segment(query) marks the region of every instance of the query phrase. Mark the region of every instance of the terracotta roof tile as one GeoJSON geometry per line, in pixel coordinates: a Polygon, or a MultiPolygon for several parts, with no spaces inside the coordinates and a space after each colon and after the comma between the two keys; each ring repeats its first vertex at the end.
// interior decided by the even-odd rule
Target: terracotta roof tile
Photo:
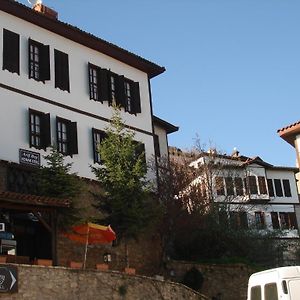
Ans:
{"type": "Polygon", "coordinates": [[[15,203],[25,204],[41,206],[56,207],[69,207],[70,205],[70,201],[66,199],[62,199],[49,197],[32,195],[28,194],[24,194],[7,191],[4,191],[0,192],[0,201],[10,202],[15,203]]]}
{"type": "Polygon", "coordinates": [[[300,121],[299,121],[297,122],[296,122],[285,127],[281,128],[277,130],[277,133],[279,133],[283,131],[287,131],[286,130],[294,127],[300,124],[300,121]]]}

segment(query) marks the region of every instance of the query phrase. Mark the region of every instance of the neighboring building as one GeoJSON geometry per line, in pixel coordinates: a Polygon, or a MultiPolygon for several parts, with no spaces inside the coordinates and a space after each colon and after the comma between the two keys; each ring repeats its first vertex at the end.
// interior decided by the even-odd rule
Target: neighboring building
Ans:
{"type": "MultiPolygon", "coordinates": [[[[0,98],[2,102],[0,113],[0,222],[9,225],[9,229],[15,236],[17,254],[28,257],[51,258],[58,264],[57,250],[62,260],[70,259],[70,249],[65,249],[63,244],[57,247],[55,220],[57,210],[70,205],[69,201],[62,201],[45,197],[30,196],[34,193],[34,183],[32,172],[35,168],[45,164],[44,156],[50,153],[49,146],[54,145],[65,155],[66,162],[72,163],[72,170],[85,180],[93,192],[97,191],[95,177],[90,168],[102,162],[96,148],[104,136],[113,112],[112,104],[121,106],[121,116],[127,127],[135,131],[135,140],[143,146],[147,160],[152,160],[155,155],[155,143],[159,139],[158,155],[166,152],[167,134],[176,131],[178,128],[153,116],[150,80],[164,72],[165,68],[68,24],[59,21],[57,12],[39,3],[31,8],[10,0],[0,0],[0,98]]],[[[81,200],[86,206],[94,199],[87,191],[81,200]]],[[[155,178],[156,173],[152,173],[148,176],[155,178]]],[[[3,249],[0,235],[1,253],[3,249]]]]}
{"type": "Polygon", "coordinates": [[[198,159],[194,160],[190,165],[199,170],[197,179],[192,183],[200,186],[204,195],[208,195],[218,206],[221,210],[223,219],[228,220],[228,223],[235,228],[256,228],[259,230],[269,229],[270,230],[282,230],[279,238],[299,238],[298,227],[300,220],[297,220],[295,212],[299,205],[299,201],[295,177],[296,168],[274,166],[267,163],[258,157],[252,158],[242,156],[236,151],[232,156],[215,154],[211,152],[201,154],[198,159]]]}

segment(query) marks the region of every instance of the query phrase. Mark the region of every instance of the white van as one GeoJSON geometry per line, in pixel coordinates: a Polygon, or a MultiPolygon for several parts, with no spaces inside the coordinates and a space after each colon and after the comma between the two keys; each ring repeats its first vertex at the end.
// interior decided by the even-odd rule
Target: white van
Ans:
{"type": "Polygon", "coordinates": [[[288,267],[283,267],[272,269],[267,270],[260,272],[252,274],[249,279],[248,284],[247,300],[300,300],[300,266],[290,266],[288,267]]]}

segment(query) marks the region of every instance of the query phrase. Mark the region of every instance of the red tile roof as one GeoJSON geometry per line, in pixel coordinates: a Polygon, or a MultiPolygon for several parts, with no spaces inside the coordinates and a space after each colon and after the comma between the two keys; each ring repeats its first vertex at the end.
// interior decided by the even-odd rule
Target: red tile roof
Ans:
{"type": "Polygon", "coordinates": [[[299,121],[292,124],[277,130],[277,132],[282,139],[283,139],[294,147],[295,146],[294,143],[296,135],[300,134],[300,121],[299,121]]]}
{"type": "Polygon", "coordinates": [[[53,198],[49,197],[32,195],[28,194],[23,194],[7,191],[3,191],[1,192],[0,193],[0,203],[3,202],[7,202],[21,204],[32,205],[36,206],[53,207],[69,207],[70,205],[70,201],[66,199],[53,198]]]}

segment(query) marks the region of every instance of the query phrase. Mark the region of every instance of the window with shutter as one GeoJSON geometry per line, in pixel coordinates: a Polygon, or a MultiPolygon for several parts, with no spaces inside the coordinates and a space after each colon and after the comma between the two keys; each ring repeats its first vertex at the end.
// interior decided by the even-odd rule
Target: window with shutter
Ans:
{"type": "Polygon", "coordinates": [[[241,177],[235,177],[234,180],[235,187],[236,191],[236,193],[238,196],[242,196],[244,194],[243,189],[243,181],[241,177]]]}
{"type": "Polygon", "coordinates": [[[265,227],[265,222],[264,213],[262,212],[255,212],[255,220],[256,228],[259,229],[264,229],[265,227]]]}
{"type": "Polygon", "coordinates": [[[248,176],[248,180],[249,186],[250,194],[258,194],[258,190],[257,185],[256,176],[248,176]]]}
{"type": "Polygon", "coordinates": [[[276,212],[271,212],[271,217],[273,229],[280,229],[279,221],[278,217],[278,213],[276,212]]]}
{"type": "Polygon", "coordinates": [[[291,193],[290,183],[288,179],[284,179],[282,180],[284,192],[285,197],[290,197],[292,196],[291,193]]]}
{"type": "Polygon", "coordinates": [[[283,196],[283,192],[282,188],[281,181],[280,179],[274,179],[275,190],[276,194],[277,197],[281,197],[283,196]]]}
{"type": "Polygon", "coordinates": [[[264,176],[258,176],[259,192],[262,195],[266,195],[267,193],[266,180],[264,176]]]}
{"type": "Polygon", "coordinates": [[[101,143],[105,138],[106,137],[106,133],[104,131],[98,130],[94,128],[92,128],[92,132],[93,146],[93,151],[94,163],[101,163],[101,159],[99,151],[99,147],[101,143]]]}
{"type": "Polygon", "coordinates": [[[49,47],[48,45],[44,45],[36,41],[29,39],[29,44],[28,42],[29,47],[28,51],[29,51],[28,55],[29,59],[29,78],[32,78],[38,81],[42,81],[43,82],[47,80],[50,80],[50,60],[49,47]]]}
{"type": "Polygon", "coordinates": [[[10,72],[20,74],[20,38],[19,34],[17,34],[11,31],[4,29],[3,30],[3,70],[7,70],[10,72]]]}
{"type": "Polygon", "coordinates": [[[155,134],[154,137],[154,145],[155,155],[156,157],[160,157],[161,156],[160,149],[159,139],[158,135],[155,134]]]}
{"type": "Polygon", "coordinates": [[[55,49],[54,51],[55,61],[55,88],[58,88],[64,91],[66,91],[70,92],[69,73],[69,65],[68,54],[65,53],[55,49]]]}
{"type": "Polygon", "coordinates": [[[50,146],[51,142],[50,131],[50,114],[46,114],[41,112],[30,109],[29,110],[29,141],[30,147],[34,147],[38,149],[45,149],[46,151],[46,147],[50,146]]]}
{"type": "Polygon", "coordinates": [[[77,128],[77,124],[76,122],[72,122],[69,120],[57,117],[56,123],[57,127],[57,143],[58,151],[65,155],[69,155],[72,157],[73,154],[78,154],[78,147],[77,128]]]}
{"type": "Polygon", "coordinates": [[[231,177],[225,177],[225,181],[226,187],[227,195],[234,195],[234,191],[233,178],[231,177]]]}
{"type": "Polygon", "coordinates": [[[275,196],[274,192],[273,181],[272,179],[267,179],[268,191],[270,197],[274,197],[275,196]]]}
{"type": "Polygon", "coordinates": [[[218,176],[216,177],[215,178],[215,184],[217,195],[225,195],[224,181],[223,177],[218,176]]]}

